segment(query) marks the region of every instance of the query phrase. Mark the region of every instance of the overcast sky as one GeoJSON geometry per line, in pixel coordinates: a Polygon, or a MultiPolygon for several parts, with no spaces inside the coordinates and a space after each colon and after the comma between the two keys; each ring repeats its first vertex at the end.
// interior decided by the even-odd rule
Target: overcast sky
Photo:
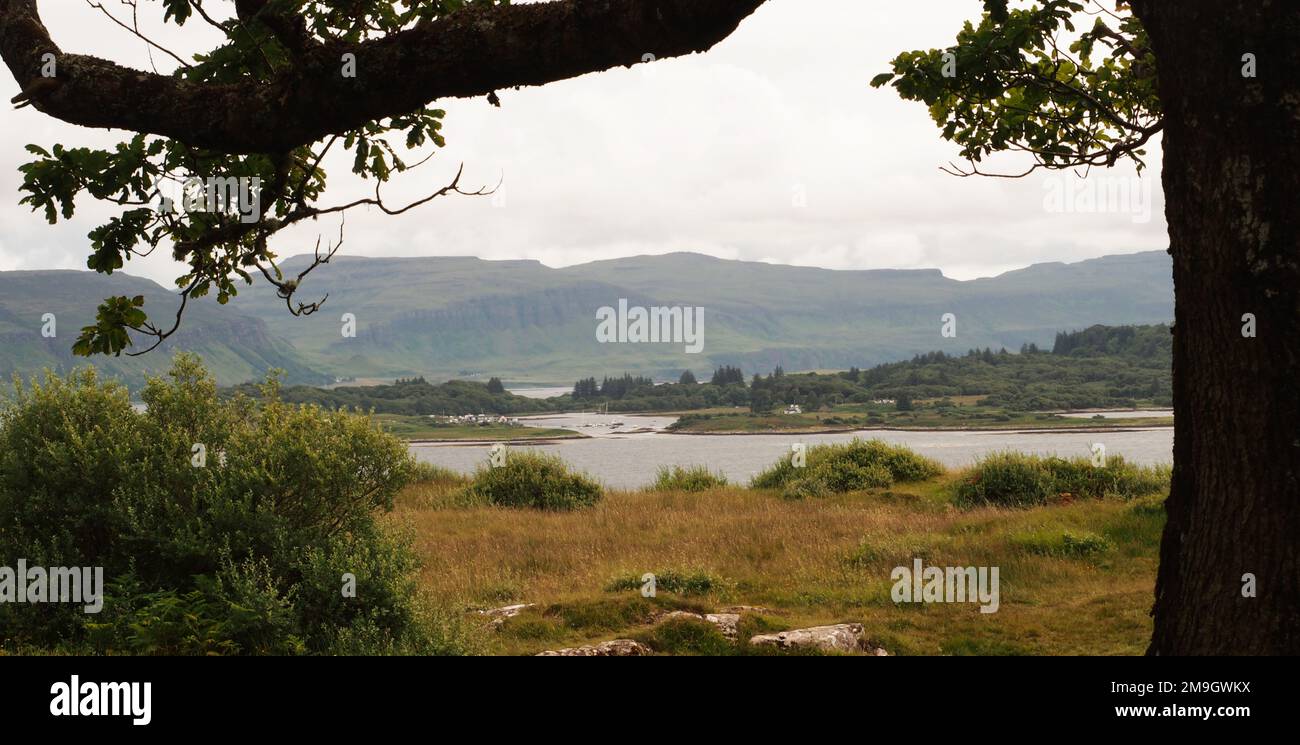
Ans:
{"type": "MultiPolygon", "coordinates": [[[[1046,205],[1069,176],[1046,174],[1022,180],[953,178],[937,170],[956,155],[956,147],[942,140],[923,105],[901,101],[891,89],[871,89],[867,83],[898,51],[950,45],[962,22],[980,12],[980,0],[880,3],[855,0],[771,0],[709,54],[600,73],[521,91],[502,91],[499,110],[480,100],[445,100],[447,145],[429,164],[385,186],[386,202],[415,199],[445,184],[463,161],[465,187],[505,181],[498,198],[447,197],[396,218],[359,210],[348,213],[345,254],[373,256],[470,255],[491,259],[531,258],[554,267],[630,255],[691,251],[729,258],[834,268],[939,268],[956,279],[986,276],[1033,264],[1166,248],[1157,145],[1135,200],[1136,211],[1052,210],[1046,205]]],[[[72,127],[31,109],[5,110],[0,123],[0,269],[85,268],[86,233],[112,213],[87,198],[72,221],[52,227],[17,203],[24,143],[109,147],[127,135],[72,127]]],[[[64,51],[97,54],[147,70],[144,44],[76,0],[41,0],[45,22],[64,51]]],[[[342,157],[326,162],[332,183],[324,203],[337,204],[369,192],[342,157]]],[[[323,223],[280,234],[273,245],[282,257],[310,251],[318,231],[333,237],[338,223],[323,223]]],[[[182,271],[162,249],[152,257],[130,261],[126,271],[170,284],[182,271]]],[[[209,30],[197,23],[157,34],[179,51],[202,51],[213,46],[209,30]]],[[[145,28],[160,28],[160,13],[142,3],[153,14],[145,28]]],[[[2,76],[12,96],[18,89],[7,71],[2,76]]],[[[1114,171],[1127,187],[1133,169],[1114,171]]]]}

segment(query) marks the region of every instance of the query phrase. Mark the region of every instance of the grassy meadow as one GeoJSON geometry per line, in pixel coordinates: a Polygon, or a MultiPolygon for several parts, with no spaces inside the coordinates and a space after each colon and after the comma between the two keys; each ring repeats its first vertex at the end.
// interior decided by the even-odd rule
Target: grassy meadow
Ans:
{"type": "MultiPolygon", "coordinates": [[[[663,473],[656,484],[637,491],[607,491],[596,504],[568,510],[541,510],[499,506],[470,493],[469,480],[427,468],[421,481],[401,491],[389,519],[411,534],[422,562],[418,584],[439,601],[472,610],[524,603],[533,605],[485,633],[485,651],[497,654],[527,654],[621,638],[637,639],[662,654],[756,654],[744,641],[756,633],[844,622],[862,623],[870,640],[895,655],[1018,655],[1141,654],[1148,641],[1167,470],[1135,467],[1121,462],[1093,472],[1086,462],[1053,461],[1006,454],[967,471],[933,473],[923,467],[887,486],[856,488],[853,480],[813,491],[723,485],[703,474],[663,473]],[[928,566],[999,566],[1000,609],[986,616],[975,603],[894,604],[890,571],[918,558],[928,566]],[[739,645],[725,640],[710,624],[659,620],[668,611],[712,612],[745,605],[739,645]],[[648,571],[659,578],[656,598],[642,598],[639,578],[648,571]]],[[[810,480],[821,470],[853,470],[855,461],[908,455],[900,448],[877,453],[841,446],[809,455],[810,480]]],[[[789,482],[789,469],[778,464],[755,483],[789,482]]]]}
{"type": "Polygon", "coordinates": [[[88,369],[14,385],[0,409],[0,567],[103,567],[102,613],[87,614],[79,603],[0,603],[0,654],[269,655],[405,655],[528,654],[630,638],[657,654],[741,655],[806,652],[748,644],[752,635],[840,623],[863,624],[852,643],[894,654],[1138,654],[1145,647],[1169,468],[1137,466],[1115,455],[1103,462],[992,452],[965,470],[953,471],[904,447],[876,440],[817,445],[779,459],[744,485],[702,467],[664,468],[640,490],[615,490],[573,469],[559,457],[522,447],[499,451],[467,477],[418,461],[381,418],[283,401],[272,379],[259,397],[223,396],[196,356],[178,355],[166,377],[151,378],[135,408],[125,387],[88,369]],[[980,602],[895,603],[891,573],[918,560],[931,569],[970,567],[999,572],[997,612],[982,614],[980,602]],[[657,593],[643,596],[645,575],[653,574],[657,593]],[[526,605],[516,616],[500,609],[526,605]]]}

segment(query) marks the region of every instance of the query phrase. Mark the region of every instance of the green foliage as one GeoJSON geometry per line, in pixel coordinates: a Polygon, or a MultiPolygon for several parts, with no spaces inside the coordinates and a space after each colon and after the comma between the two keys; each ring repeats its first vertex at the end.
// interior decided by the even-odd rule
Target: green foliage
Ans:
{"type": "Polygon", "coordinates": [[[411,483],[461,483],[466,479],[460,474],[448,468],[423,461],[417,461],[411,467],[411,483]]]}
{"type": "Polygon", "coordinates": [[[712,473],[706,466],[698,465],[690,467],[675,466],[670,468],[665,466],[658,470],[656,479],[649,489],[655,491],[674,491],[697,492],[726,486],[728,482],[724,475],[712,473]]]}
{"type": "Polygon", "coordinates": [[[82,333],[74,344],[73,353],[84,357],[93,354],[105,354],[118,355],[132,343],[127,332],[128,329],[140,328],[147,318],[141,308],[145,302],[143,296],[128,298],[119,296],[106,299],[99,307],[96,324],[83,328],[82,333]]]}
{"type": "Polygon", "coordinates": [[[783,499],[794,501],[828,496],[834,491],[824,479],[815,475],[797,478],[787,479],[781,487],[781,495],[783,499]]]}
{"type": "Polygon", "coordinates": [[[1052,355],[1069,355],[1073,357],[1116,357],[1128,360],[1165,360],[1172,356],[1172,335],[1166,326],[1110,326],[1096,325],[1079,331],[1058,333],[1052,351],[1052,355]]]}
{"type": "Polygon", "coordinates": [[[1131,499],[1168,489],[1170,470],[1168,466],[1140,466],[1129,463],[1119,456],[1108,457],[1103,466],[1094,466],[1090,459],[1083,457],[1069,459],[1005,452],[984,456],[956,486],[955,495],[958,503],[968,506],[991,505],[1007,507],[1027,507],[1076,498],[1099,499],[1112,496],[1131,499]]]}
{"type": "MultiPolygon", "coordinates": [[[[553,404],[546,400],[528,398],[510,393],[502,387],[494,392],[492,384],[454,380],[439,384],[430,384],[421,377],[388,385],[324,389],[308,386],[294,386],[281,391],[285,400],[294,403],[309,403],[332,409],[373,411],[377,413],[426,416],[435,414],[444,416],[476,414],[508,415],[547,412],[555,409],[553,404]]],[[[257,395],[256,386],[244,385],[234,388],[233,392],[257,395]]]]}
{"type": "Polygon", "coordinates": [[[979,24],[966,23],[951,48],[901,53],[893,62],[892,71],[873,78],[873,88],[891,84],[904,99],[925,103],[944,138],[956,143],[972,168],[961,173],[979,173],[977,165],[995,152],[1019,152],[1031,155],[1035,168],[1065,168],[1094,165],[1109,166],[1128,158],[1143,168],[1144,145],[1161,129],[1154,54],[1140,22],[1125,10],[1112,10],[1099,0],[1039,0],[1017,8],[1005,0],[988,1],[979,24]],[[1095,17],[1090,29],[1076,30],[1075,20],[1095,17]]]}
{"type": "MultiPolygon", "coordinates": [[[[273,280],[286,300],[293,297],[303,277],[289,279],[282,275],[267,241],[282,229],[323,213],[316,203],[326,189],[326,174],[319,163],[336,142],[353,153],[353,173],[380,183],[410,168],[401,151],[445,144],[441,131],[445,111],[421,105],[404,114],[370,122],[319,143],[305,144],[288,152],[240,154],[194,148],[175,139],[137,135],[111,149],[27,146],[36,159],[20,167],[22,202],[52,223],[74,216],[76,199],[84,195],[124,210],[90,232],[89,268],[109,275],[134,256],[145,255],[162,244],[171,244],[173,257],[189,266],[176,282],[186,299],[197,298],[214,289],[221,304],[239,293],[238,283],[251,284],[253,272],[273,280]],[[241,216],[220,210],[158,210],[167,194],[194,179],[211,184],[214,180],[241,179],[260,185],[258,214],[241,216]]],[[[472,5],[508,5],[510,0],[442,0],[396,4],[374,0],[347,3],[277,0],[253,18],[212,20],[222,30],[220,45],[181,63],[174,76],[190,81],[214,83],[269,82],[300,71],[285,35],[274,32],[272,18],[289,11],[302,20],[306,33],[317,41],[346,45],[392,34],[472,5]]],[[[133,345],[128,328],[162,338],[171,332],[150,324],[139,303],[124,315],[119,298],[108,299],[94,324],[84,328],[74,347],[77,355],[116,354],[133,345]]],[[[195,5],[188,0],[162,0],[162,20],[182,26],[191,19],[195,5]]]]}
{"type": "MultiPolygon", "coordinates": [[[[731,582],[707,571],[666,569],[660,572],[653,573],[655,578],[654,585],[656,592],[666,592],[686,597],[701,596],[716,592],[724,592],[732,586],[731,582]]],[[[612,581],[604,587],[606,592],[640,591],[645,585],[641,575],[629,575],[612,581]]]]}
{"type": "Polygon", "coordinates": [[[1039,457],[1007,452],[984,456],[957,487],[956,496],[959,502],[967,505],[988,504],[1011,507],[1043,505],[1058,496],[1052,476],[1039,457]]]}
{"type": "Polygon", "coordinates": [[[488,465],[482,466],[476,471],[472,483],[465,490],[470,499],[480,499],[497,506],[557,511],[573,510],[593,506],[603,497],[603,489],[600,484],[581,474],[573,473],[560,457],[533,451],[512,451],[507,453],[503,464],[496,467],[488,465]]]}
{"type": "MultiPolygon", "coordinates": [[[[961,357],[938,352],[915,356],[911,361],[886,364],[860,372],[851,379],[861,385],[869,397],[897,398],[900,408],[904,398],[938,398],[948,396],[984,395],[984,404],[1022,411],[1127,407],[1142,399],[1163,406],[1172,405],[1172,336],[1165,325],[1109,327],[1099,326],[1076,332],[1058,334],[1052,354],[1046,354],[1026,346],[1018,355],[973,349],[961,357]],[[1080,357],[1087,357],[1087,364],[1080,364],[1080,357]]],[[[864,396],[851,396],[849,400],[861,400],[864,396]]]]}
{"type": "Polygon", "coordinates": [[[1036,531],[1013,536],[1012,543],[1023,550],[1033,554],[1063,558],[1086,558],[1109,552],[1115,549],[1115,545],[1103,536],[1088,532],[1076,533],[1068,531],[1036,531]]]}
{"type": "Polygon", "coordinates": [[[894,478],[889,468],[882,463],[874,462],[863,462],[846,452],[825,462],[818,470],[819,474],[828,488],[833,492],[839,493],[858,490],[887,488],[894,483],[894,478]]]}
{"type": "Polygon", "coordinates": [[[944,472],[937,462],[919,455],[907,448],[876,440],[865,441],[856,439],[849,443],[814,446],[806,451],[806,462],[802,468],[796,467],[790,457],[783,458],[753,478],[751,485],[755,488],[783,489],[784,497],[795,499],[832,492],[838,493],[868,489],[886,488],[897,482],[914,482],[928,480],[944,472]]]}
{"type": "Polygon", "coordinates": [[[576,601],[553,604],[544,609],[542,617],[557,619],[569,628],[587,632],[612,631],[650,622],[659,611],[659,604],[653,599],[636,597],[624,599],[601,599],[593,601],[576,601]]]}
{"type": "Polygon", "coordinates": [[[0,411],[0,565],[13,566],[20,557],[31,566],[102,567],[108,586],[103,613],[89,616],[76,604],[0,605],[0,637],[11,642],[101,651],[173,654],[332,653],[342,641],[372,643],[387,651],[430,650],[434,633],[415,596],[413,555],[406,540],[380,527],[375,515],[391,508],[394,494],[410,480],[413,466],[404,444],[377,430],[367,418],[286,404],[276,397],[277,384],[268,382],[261,404],[243,396],[223,401],[196,358],[179,354],[167,378],[151,378],[143,394],[147,411],[133,411],[123,387],[99,381],[93,369],[15,387],[13,400],[0,411]],[[355,575],[356,597],[343,597],[344,574],[355,575]]]}
{"type": "Polygon", "coordinates": [[[200,575],[195,577],[195,589],[187,592],[171,589],[147,592],[132,574],[115,581],[106,596],[103,616],[85,624],[91,647],[109,652],[158,655],[299,654],[305,652],[305,646],[297,634],[293,605],[277,588],[267,563],[250,561],[241,566],[225,563],[214,576],[200,575]]]}
{"type": "MultiPolygon", "coordinates": [[[[701,385],[643,383],[619,388],[616,395],[604,395],[594,377],[579,382],[574,391],[582,392],[583,403],[608,404],[611,411],[686,411],[694,409],[745,406],[756,412],[765,412],[780,404],[798,404],[811,413],[825,405],[869,404],[878,399],[894,399],[897,411],[912,411],[919,408],[918,400],[971,395],[986,395],[986,404],[1022,411],[1128,407],[1141,400],[1164,406],[1172,404],[1172,336],[1165,325],[1109,327],[1095,326],[1081,331],[1058,334],[1054,351],[1049,355],[1027,344],[1018,355],[990,349],[972,349],[960,356],[941,352],[915,355],[911,360],[830,375],[813,373],[756,375],[749,387],[735,383],[733,367],[725,383],[718,382],[728,368],[719,371],[713,382],[701,385]],[[1080,364],[1079,357],[1087,357],[1087,365],[1080,364]]],[[[678,423],[679,428],[708,417],[689,415],[678,423]]],[[[557,409],[576,402],[562,398],[550,400],[557,409]]],[[[371,402],[384,406],[378,394],[371,402]]]]}
{"type": "Polygon", "coordinates": [[[640,636],[638,640],[650,647],[655,653],[677,655],[726,656],[736,654],[736,644],[724,636],[716,625],[701,619],[681,617],[666,620],[640,636]]]}

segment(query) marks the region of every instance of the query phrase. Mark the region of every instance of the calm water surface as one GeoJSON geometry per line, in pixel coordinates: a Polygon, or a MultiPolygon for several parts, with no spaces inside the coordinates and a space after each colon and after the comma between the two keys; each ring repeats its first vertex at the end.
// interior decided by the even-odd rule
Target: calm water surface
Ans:
{"type": "MultiPolygon", "coordinates": [[[[567,428],[589,435],[590,439],[514,446],[558,454],[577,469],[585,471],[614,488],[637,488],[652,482],[659,466],[702,465],[726,475],[733,483],[744,482],[776,460],[789,454],[792,443],[818,444],[847,442],[855,438],[876,438],[907,446],[950,467],[966,467],[981,455],[1000,450],[1014,450],[1045,455],[1090,456],[1092,443],[1104,443],[1108,455],[1119,455],[1141,464],[1172,463],[1173,428],[1150,428],[1108,432],[970,432],[948,431],[910,432],[867,430],[849,433],[811,435],[677,435],[658,432],[673,421],[673,417],[571,414],[526,419],[530,426],[567,428]]],[[[491,444],[418,444],[410,446],[418,459],[467,473],[486,460],[491,444]]]]}

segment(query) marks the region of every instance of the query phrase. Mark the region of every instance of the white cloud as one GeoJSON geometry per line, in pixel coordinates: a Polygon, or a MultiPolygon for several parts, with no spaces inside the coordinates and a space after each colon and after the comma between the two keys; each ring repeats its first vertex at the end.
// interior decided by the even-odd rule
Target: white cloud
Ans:
{"type": "MultiPolygon", "coordinates": [[[[1028,264],[1164,248],[1167,244],[1157,177],[1154,220],[1136,225],[1127,214],[1051,214],[1043,206],[1043,180],[953,179],[937,169],[956,155],[920,106],[866,84],[899,50],[946,45],[979,5],[966,0],[886,4],[825,0],[771,0],[716,49],[703,55],[592,75],[539,88],[502,92],[499,110],[482,101],[446,101],[448,146],[430,164],[385,186],[386,201],[414,200],[445,184],[462,161],[467,185],[493,184],[504,174],[504,206],[482,198],[448,197],[394,218],[372,210],[348,215],[346,254],[375,256],[474,255],[495,259],[532,258],[556,266],[636,254],[691,250],[723,257],[838,268],[937,267],[957,278],[984,276],[1028,264]]],[[[72,223],[54,228],[16,204],[24,142],[106,146],[122,135],[67,126],[29,109],[2,114],[0,160],[0,268],[84,268],[87,232],[109,213],[86,199],[72,223]]],[[[145,68],[149,63],[140,42],[79,7],[45,15],[54,35],[66,49],[102,54],[145,68]]],[[[352,178],[345,153],[329,159],[331,204],[370,192],[372,187],[352,178]]],[[[273,244],[283,256],[309,251],[318,233],[333,237],[337,223],[296,227],[273,244]]],[[[168,282],[181,272],[164,248],[157,255],[131,263],[126,270],[168,282]]],[[[200,27],[166,31],[168,42],[197,51],[211,40],[200,27]],[[203,39],[181,44],[196,30],[203,39]]]]}

